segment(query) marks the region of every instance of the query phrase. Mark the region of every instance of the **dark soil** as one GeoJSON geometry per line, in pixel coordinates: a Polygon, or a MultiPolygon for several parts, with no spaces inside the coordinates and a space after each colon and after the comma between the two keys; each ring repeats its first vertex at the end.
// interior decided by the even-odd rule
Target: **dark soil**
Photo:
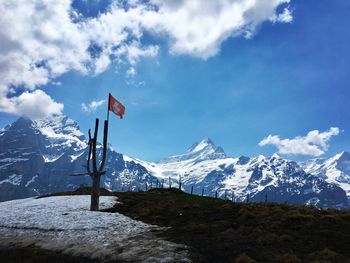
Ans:
{"type": "Polygon", "coordinates": [[[70,263],[93,263],[97,261],[86,257],[76,257],[64,254],[54,251],[42,249],[37,248],[33,246],[23,247],[6,247],[0,245],[0,262],[5,263],[63,263],[61,262],[70,263]]]}

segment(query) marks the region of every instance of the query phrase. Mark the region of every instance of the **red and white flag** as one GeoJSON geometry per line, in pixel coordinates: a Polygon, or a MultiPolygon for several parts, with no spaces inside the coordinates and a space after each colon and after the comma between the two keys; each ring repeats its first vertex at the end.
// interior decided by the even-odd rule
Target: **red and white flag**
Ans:
{"type": "Polygon", "coordinates": [[[109,95],[109,106],[108,110],[114,113],[120,117],[121,118],[123,118],[123,116],[125,113],[125,107],[117,100],[110,94],[109,95]]]}

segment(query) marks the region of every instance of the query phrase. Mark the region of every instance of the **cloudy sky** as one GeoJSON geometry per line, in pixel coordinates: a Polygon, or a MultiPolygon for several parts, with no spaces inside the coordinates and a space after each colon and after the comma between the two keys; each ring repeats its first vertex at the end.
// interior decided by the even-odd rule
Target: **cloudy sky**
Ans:
{"type": "Polygon", "coordinates": [[[55,114],[64,114],[78,121],[83,131],[93,126],[95,117],[104,118],[106,114],[106,99],[109,91],[126,106],[126,114],[123,120],[113,116],[110,126],[110,142],[118,152],[152,161],[183,151],[194,142],[209,137],[233,156],[279,153],[284,156],[293,159],[329,156],[344,150],[350,150],[350,83],[350,15],[350,2],[345,0],[256,0],[150,0],[146,1],[96,0],[18,0],[14,1],[0,1],[0,110],[0,128],[24,114],[34,119],[42,118],[55,114]]]}

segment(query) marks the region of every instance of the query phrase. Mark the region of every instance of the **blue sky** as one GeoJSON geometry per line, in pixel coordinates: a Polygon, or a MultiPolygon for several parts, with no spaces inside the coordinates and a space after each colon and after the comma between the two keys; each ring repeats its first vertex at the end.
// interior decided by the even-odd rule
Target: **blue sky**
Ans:
{"type": "MultiPolygon", "coordinates": [[[[276,145],[258,146],[259,142],[269,135],[279,135],[280,139],[293,139],[298,136],[306,136],[311,130],[317,130],[321,133],[327,131],[332,127],[339,127],[339,135],[333,134],[323,141],[329,146],[323,148],[321,156],[329,156],[344,150],[350,150],[350,126],[349,117],[350,43],[349,18],[350,2],[345,0],[313,0],[307,1],[293,0],[288,3],[277,7],[276,12],[282,12],[287,7],[294,19],[287,23],[274,23],[267,19],[255,26],[253,36],[247,39],[244,35],[231,36],[217,44],[219,50],[209,55],[186,50],[182,52],[176,51],[171,42],[174,38],[145,30],[139,42],[145,45],[157,45],[158,49],[157,54],[141,57],[136,62],[126,63],[113,62],[100,74],[82,74],[76,70],[68,70],[62,74],[58,74],[45,84],[36,86],[58,103],[64,104],[63,113],[77,121],[84,132],[93,125],[95,117],[104,118],[106,114],[106,103],[89,114],[81,109],[81,104],[106,99],[109,91],[126,106],[126,116],[123,120],[111,115],[109,141],[117,151],[146,160],[154,161],[173,154],[180,153],[196,141],[209,137],[218,145],[222,146],[228,155],[236,156],[243,155],[253,156],[260,154],[269,155],[277,151],[276,145]],[[132,67],[136,73],[128,76],[126,72],[132,67]]],[[[75,1],[72,6],[84,17],[95,17],[100,13],[107,12],[109,3],[96,1],[80,2],[75,1]]],[[[17,115],[4,110],[0,114],[0,127],[17,119],[17,115]]],[[[312,158],[317,155],[289,152],[279,149],[283,156],[294,159],[312,158]]],[[[308,143],[302,140],[296,143],[308,143]]]]}

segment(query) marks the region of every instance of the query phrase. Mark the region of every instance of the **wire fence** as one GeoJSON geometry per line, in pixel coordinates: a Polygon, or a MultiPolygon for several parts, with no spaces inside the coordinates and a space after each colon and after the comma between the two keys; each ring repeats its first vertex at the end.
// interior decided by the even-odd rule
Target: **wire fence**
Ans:
{"type": "MultiPolygon", "coordinates": [[[[235,202],[244,202],[248,203],[252,201],[251,200],[250,193],[245,193],[235,194],[235,190],[223,189],[219,188],[215,189],[194,184],[190,185],[188,184],[184,185],[182,181],[173,179],[169,177],[167,180],[163,179],[154,181],[146,182],[143,184],[135,183],[127,185],[128,184],[122,184],[119,189],[115,189],[118,191],[125,192],[139,192],[148,191],[152,189],[159,189],[168,188],[178,189],[189,194],[193,195],[210,197],[235,202]]],[[[266,192],[265,196],[264,201],[268,203],[268,197],[266,192]]]]}

